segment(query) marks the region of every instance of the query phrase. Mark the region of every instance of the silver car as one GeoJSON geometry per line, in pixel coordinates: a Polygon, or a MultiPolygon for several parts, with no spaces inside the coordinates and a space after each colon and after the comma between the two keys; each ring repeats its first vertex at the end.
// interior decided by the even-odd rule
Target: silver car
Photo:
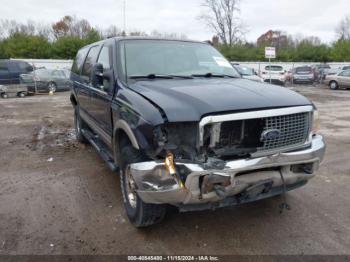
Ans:
{"type": "Polygon", "coordinates": [[[329,89],[335,90],[339,88],[350,88],[350,70],[344,70],[346,71],[341,71],[336,74],[332,75],[327,75],[325,80],[327,85],[331,88],[329,89]]]}
{"type": "Polygon", "coordinates": [[[264,82],[263,80],[257,73],[253,68],[246,67],[237,65],[233,65],[234,68],[239,72],[242,77],[243,78],[258,82],[264,82]]]}
{"type": "Polygon", "coordinates": [[[20,83],[27,85],[29,92],[37,93],[38,92],[53,92],[60,91],[69,90],[70,86],[70,82],[69,75],[65,70],[53,69],[38,69],[29,74],[24,74],[20,75],[20,83]]]}

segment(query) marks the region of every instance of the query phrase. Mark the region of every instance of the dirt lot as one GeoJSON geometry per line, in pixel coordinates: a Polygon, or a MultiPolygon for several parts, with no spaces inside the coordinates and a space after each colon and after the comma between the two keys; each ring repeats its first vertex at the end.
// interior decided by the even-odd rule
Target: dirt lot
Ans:
{"type": "Polygon", "coordinates": [[[306,95],[318,106],[322,120],[322,131],[328,143],[327,156],[316,177],[307,186],[287,194],[287,198],[292,210],[279,214],[279,206],[282,198],[274,198],[242,206],[207,212],[183,213],[171,212],[163,223],[154,227],[141,230],[136,229],[128,223],[122,204],[118,175],[110,171],[91,146],[84,146],[77,143],[74,138],[72,111],[69,101],[69,93],[0,100],[0,254],[265,254],[350,254],[350,163],[349,159],[350,135],[350,90],[332,91],[325,88],[299,86],[296,90],[306,95]]]}

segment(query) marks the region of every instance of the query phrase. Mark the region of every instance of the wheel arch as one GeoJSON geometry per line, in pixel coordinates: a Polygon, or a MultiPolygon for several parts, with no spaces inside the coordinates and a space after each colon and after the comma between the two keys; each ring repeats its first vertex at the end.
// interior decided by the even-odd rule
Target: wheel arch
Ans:
{"type": "Polygon", "coordinates": [[[135,149],[140,150],[140,148],[137,140],[133,132],[128,123],[124,120],[120,119],[116,123],[113,134],[113,146],[114,158],[117,163],[119,162],[121,155],[121,147],[126,143],[124,142],[129,142],[135,149]]]}
{"type": "Polygon", "coordinates": [[[70,100],[72,104],[74,107],[78,105],[77,99],[76,98],[74,94],[71,94],[70,96],[70,100]]]}

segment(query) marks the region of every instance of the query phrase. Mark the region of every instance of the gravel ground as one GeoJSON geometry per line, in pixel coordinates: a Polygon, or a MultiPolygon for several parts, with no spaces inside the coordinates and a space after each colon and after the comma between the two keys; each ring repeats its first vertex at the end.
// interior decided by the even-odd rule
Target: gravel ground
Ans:
{"type": "Polygon", "coordinates": [[[0,224],[0,254],[181,254],[322,254],[350,254],[350,164],[349,157],[350,135],[350,90],[331,91],[325,87],[299,86],[294,89],[310,98],[319,108],[322,126],[321,131],[325,136],[328,146],[325,160],[316,177],[304,187],[287,194],[287,200],[293,209],[280,214],[278,207],[282,200],[278,197],[240,206],[213,211],[180,214],[175,211],[170,212],[162,224],[150,228],[139,230],[130,225],[124,212],[118,176],[110,171],[91,146],[84,146],[76,142],[73,129],[73,112],[69,100],[69,93],[60,93],[53,96],[42,95],[29,97],[0,100],[0,224]]]}

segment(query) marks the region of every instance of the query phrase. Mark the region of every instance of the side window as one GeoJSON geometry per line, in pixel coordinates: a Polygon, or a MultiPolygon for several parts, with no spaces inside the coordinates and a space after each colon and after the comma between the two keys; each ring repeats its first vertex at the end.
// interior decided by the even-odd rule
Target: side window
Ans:
{"type": "Polygon", "coordinates": [[[18,61],[20,62],[16,63],[18,68],[19,68],[20,73],[21,72],[25,72],[26,73],[31,72],[33,71],[33,67],[28,63],[23,61],[18,61]]]}
{"type": "Polygon", "coordinates": [[[102,64],[104,69],[111,69],[110,51],[110,48],[107,46],[103,46],[103,47],[100,53],[97,63],[101,63],[102,64]]]}
{"type": "Polygon", "coordinates": [[[346,77],[350,77],[350,71],[348,70],[349,71],[344,71],[344,76],[346,77]]]}
{"type": "Polygon", "coordinates": [[[82,71],[81,76],[86,82],[90,82],[91,74],[93,66],[96,62],[97,57],[99,50],[99,46],[92,46],[86,58],[82,71]]]}
{"type": "Polygon", "coordinates": [[[84,61],[88,51],[88,48],[84,48],[80,50],[79,50],[75,59],[73,63],[71,71],[75,74],[80,75],[80,72],[82,68],[84,61]]]}
{"type": "Polygon", "coordinates": [[[350,76],[350,71],[344,71],[340,73],[339,76],[348,77],[350,76]]]}

